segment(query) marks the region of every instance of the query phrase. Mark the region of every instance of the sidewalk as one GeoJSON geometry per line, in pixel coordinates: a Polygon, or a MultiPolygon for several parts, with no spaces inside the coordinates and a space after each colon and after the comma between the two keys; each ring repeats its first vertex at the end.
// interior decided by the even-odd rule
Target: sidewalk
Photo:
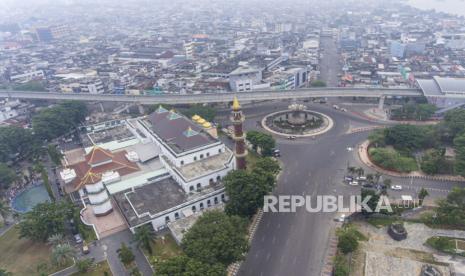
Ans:
{"type": "Polygon", "coordinates": [[[372,163],[369,157],[368,153],[369,141],[367,140],[361,144],[358,148],[358,155],[361,162],[367,166],[383,174],[397,177],[406,178],[416,178],[432,180],[443,181],[465,181],[465,177],[450,175],[440,175],[430,176],[418,171],[407,173],[400,173],[387,170],[379,167],[372,163]]]}

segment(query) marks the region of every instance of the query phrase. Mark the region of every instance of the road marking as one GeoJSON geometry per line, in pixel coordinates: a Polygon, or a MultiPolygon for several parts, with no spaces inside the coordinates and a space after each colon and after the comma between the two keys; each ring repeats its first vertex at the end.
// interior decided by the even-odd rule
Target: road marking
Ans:
{"type": "Polygon", "coordinates": [[[267,262],[270,258],[271,256],[271,253],[268,253],[266,257],[267,262]]]}

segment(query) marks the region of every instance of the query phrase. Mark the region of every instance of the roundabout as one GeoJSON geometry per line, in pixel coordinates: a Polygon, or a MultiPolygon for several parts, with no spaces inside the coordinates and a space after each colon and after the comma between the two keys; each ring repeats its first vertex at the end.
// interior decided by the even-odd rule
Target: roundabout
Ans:
{"type": "Polygon", "coordinates": [[[306,109],[305,105],[294,103],[288,106],[288,110],[279,111],[266,115],[261,122],[262,127],[269,132],[274,134],[283,136],[306,137],[311,137],[325,133],[333,127],[334,123],[330,117],[322,113],[306,109]]]}

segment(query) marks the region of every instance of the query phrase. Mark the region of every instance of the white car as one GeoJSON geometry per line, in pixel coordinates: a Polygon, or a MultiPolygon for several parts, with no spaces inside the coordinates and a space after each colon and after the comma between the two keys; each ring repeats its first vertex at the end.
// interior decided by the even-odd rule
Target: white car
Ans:
{"type": "Polygon", "coordinates": [[[394,185],[390,187],[392,188],[390,189],[395,190],[402,190],[402,186],[400,185],[394,185]]]}
{"type": "Polygon", "coordinates": [[[349,182],[349,185],[355,186],[359,185],[358,181],[353,181],[349,182]]]}

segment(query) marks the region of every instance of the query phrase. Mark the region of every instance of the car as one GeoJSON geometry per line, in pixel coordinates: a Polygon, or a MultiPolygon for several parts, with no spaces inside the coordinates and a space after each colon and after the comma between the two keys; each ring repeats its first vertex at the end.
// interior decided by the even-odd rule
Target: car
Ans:
{"type": "Polygon", "coordinates": [[[357,181],[351,181],[350,183],[349,181],[349,185],[355,186],[359,185],[359,182],[357,181]]]}
{"type": "Polygon", "coordinates": [[[345,108],[341,108],[340,111],[345,112],[347,112],[347,109],[345,108]]]}
{"type": "Polygon", "coordinates": [[[367,188],[373,188],[374,187],[373,184],[370,183],[366,183],[362,185],[362,187],[367,188]]]}
{"type": "Polygon", "coordinates": [[[81,236],[78,232],[78,234],[75,234],[74,237],[75,241],[77,244],[81,244],[83,241],[81,236]]]}
{"type": "Polygon", "coordinates": [[[360,181],[364,181],[368,179],[364,176],[360,176],[356,178],[356,179],[360,181]]]}
{"type": "Polygon", "coordinates": [[[400,185],[394,185],[390,187],[392,188],[390,189],[395,190],[402,190],[402,186],[400,185]]]}
{"type": "Polygon", "coordinates": [[[287,139],[292,140],[296,139],[296,136],[292,135],[291,135],[287,137],[287,139]]]}
{"type": "Polygon", "coordinates": [[[346,220],[347,219],[345,214],[344,214],[340,215],[341,216],[335,218],[334,220],[340,222],[345,222],[346,220]]]}
{"type": "Polygon", "coordinates": [[[273,152],[273,156],[276,157],[280,157],[281,155],[280,154],[280,150],[278,149],[274,149],[273,152]]]}
{"type": "Polygon", "coordinates": [[[333,105],[333,107],[334,109],[339,110],[340,109],[338,105],[333,105]]]}
{"type": "Polygon", "coordinates": [[[353,181],[353,177],[349,176],[345,176],[344,179],[344,180],[349,181],[353,181]]]}

